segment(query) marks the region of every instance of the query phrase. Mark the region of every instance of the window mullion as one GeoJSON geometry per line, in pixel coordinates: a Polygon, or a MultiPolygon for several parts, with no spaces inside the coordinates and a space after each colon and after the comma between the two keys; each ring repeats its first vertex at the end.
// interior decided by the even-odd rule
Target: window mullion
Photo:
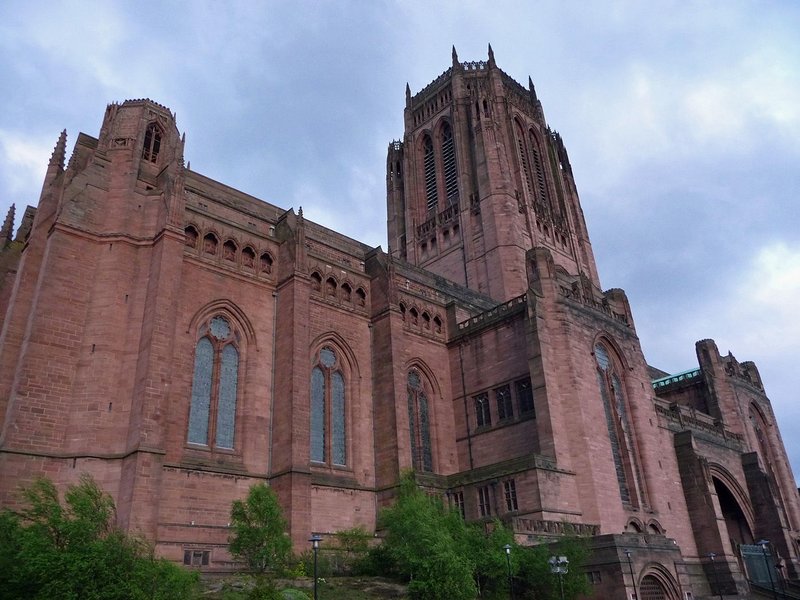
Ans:
{"type": "Polygon", "coordinates": [[[221,355],[223,345],[216,340],[214,342],[214,355],[212,370],[212,384],[211,397],[209,409],[209,434],[208,441],[209,447],[216,448],[217,417],[219,400],[222,356],[221,355]]]}

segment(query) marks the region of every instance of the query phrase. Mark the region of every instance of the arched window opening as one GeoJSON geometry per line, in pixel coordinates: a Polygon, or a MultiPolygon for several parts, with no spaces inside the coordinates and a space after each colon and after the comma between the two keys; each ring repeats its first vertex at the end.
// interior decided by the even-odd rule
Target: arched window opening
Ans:
{"type": "Polygon", "coordinates": [[[408,376],[408,401],[409,423],[412,465],[415,470],[423,472],[429,472],[433,470],[430,434],[430,422],[428,398],[418,371],[412,370],[408,376]]]}
{"type": "Polygon", "coordinates": [[[342,299],[346,302],[351,302],[352,298],[352,288],[348,283],[344,283],[341,287],[342,293],[342,299]]]}
{"type": "Polygon", "coordinates": [[[547,206],[548,198],[545,176],[538,148],[538,144],[535,136],[531,131],[530,140],[535,178],[539,201],[547,206]]]}
{"type": "Polygon", "coordinates": [[[254,268],[256,255],[254,250],[250,247],[245,247],[242,251],[242,262],[243,266],[250,269],[254,268]]]}
{"type": "Polygon", "coordinates": [[[239,364],[238,335],[226,317],[216,315],[200,327],[200,338],[196,345],[187,440],[189,443],[229,450],[234,448],[235,423],[237,399],[239,364]],[[209,444],[210,439],[214,440],[213,444],[209,444]]]}
{"type": "Polygon", "coordinates": [[[399,309],[401,314],[401,318],[402,318],[404,322],[406,319],[406,308],[405,304],[401,302],[399,305],[399,309]]]}
{"type": "Polygon", "coordinates": [[[440,334],[442,333],[442,321],[437,315],[433,320],[435,333],[440,334]]]}
{"type": "Polygon", "coordinates": [[[326,281],[325,292],[327,296],[334,297],[336,296],[337,288],[337,282],[333,277],[329,277],[326,281]]]}
{"type": "Polygon", "coordinates": [[[330,463],[336,466],[345,466],[347,457],[346,448],[346,399],[345,380],[340,368],[338,356],[331,347],[325,346],[320,351],[315,365],[312,370],[311,387],[311,439],[310,458],[312,462],[323,463],[330,463]]]}
{"type": "Polygon", "coordinates": [[[356,291],[357,303],[359,306],[364,307],[366,304],[366,293],[364,289],[359,287],[356,291]]]}
{"type": "Polygon", "coordinates": [[[519,157],[524,183],[529,197],[533,197],[533,192],[529,162],[527,148],[526,148],[524,132],[519,122],[515,120],[519,157]]]}
{"type": "Polygon", "coordinates": [[[231,240],[227,240],[223,245],[223,257],[224,259],[232,262],[236,260],[236,255],[237,247],[235,243],[231,240]]]}
{"type": "Polygon", "coordinates": [[[150,123],[145,130],[144,144],[142,156],[145,160],[154,163],[157,161],[160,150],[162,135],[160,128],[156,123],[150,123]]]}
{"type": "Polygon", "coordinates": [[[417,309],[412,307],[409,312],[411,319],[412,326],[413,325],[418,325],[418,318],[419,314],[417,310],[415,310],[417,309]]]}
{"type": "Polygon", "coordinates": [[[438,204],[438,198],[435,160],[433,143],[430,136],[426,135],[423,140],[423,158],[424,176],[426,195],[426,207],[428,211],[436,211],[438,204]]]}
{"type": "Polygon", "coordinates": [[[185,245],[190,248],[196,248],[199,236],[197,229],[194,226],[190,225],[185,228],[185,245]]]}
{"type": "Polygon", "coordinates": [[[311,274],[310,280],[311,278],[311,286],[313,290],[318,292],[321,291],[322,279],[321,275],[316,271],[311,274]]]}
{"type": "Polygon", "coordinates": [[[427,312],[423,312],[422,314],[423,328],[427,330],[431,329],[430,328],[430,320],[431,320],[429,315],[427,312]]]}
{"type": "Polygon", "coordinates": [[[635,506],[639,505],[634,479],[635,475],[640,482],[632,451],[631,427],[628,420],[626,403],[622,382],[617,369],[606,347],[598,343],[595,347],[595,356],[597,367],[597,379],[605,414],[612,455],[621,497],[623,503],[635,506]]]}
{"type": "Polygon", "coordinates": [[[216,236],[212,233],[209,233],[204,236],[203,253],[210,255],[216,255],[218,243],[216,236]]]}
{"type": "Polygon", "coordinates": [[[448,206],[456,204],[459,196],[456,163],[452,130],[449,124],[445,122],[442,127],[441,133],[442,137],[441,152],[442,150],[442,161],[444,174],[445,194],[448,206]]]}
{"type": "Polygon", "coordinates": [[[272,273],[273,263],[273,259],[269,253],[263,253],[260,258],[260,271],[265,274],[269,274],[272,273]]]}

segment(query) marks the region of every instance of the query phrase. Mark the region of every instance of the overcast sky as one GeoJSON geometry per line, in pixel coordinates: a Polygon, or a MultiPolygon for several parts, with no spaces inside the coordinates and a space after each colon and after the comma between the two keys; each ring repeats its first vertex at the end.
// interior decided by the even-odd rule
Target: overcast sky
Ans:
{"type": "Polygon", "coordinates": [[[0,219],[15,202],[18,220],[27,204],[36,204],[47,161],[60,131],[66,127],[70,151],[80,130],[97,137],[106,103],[148,96],[177,112],[179,130],[187,132],[186,157],[196,171],[282,207],[303,207],[306,217],[369,244],[386,246],[385,163],[388,142],[402,137],[405,84],[415,93],[450,66],[453,43],[461,60],[485,60],[490,41],[499,66],[525,86],[531,75],[550,126],[562,134],[572,163],[604,287],[626,289],[646,357],[652,365],[673,373],[697,366],[693,343],[701,338],[715,338],[721,352],[757,363],[775,408],[795,473],[800,475],[800,409],[794,372],[800,347],[800,208],[800,2],[710,1],[383,2],[378,0],[311,2],[36,2],[8,0],[0,4],[0,85],[5,99],[0,121],[0,219]]]}

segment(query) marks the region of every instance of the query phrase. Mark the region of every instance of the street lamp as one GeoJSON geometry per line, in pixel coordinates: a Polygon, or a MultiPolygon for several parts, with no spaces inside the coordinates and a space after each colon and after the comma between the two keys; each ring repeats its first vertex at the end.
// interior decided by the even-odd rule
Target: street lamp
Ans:
{"type": "Polygon", "coordinates": [[[318,586],[317,565],[318,567],[317,559],[319,544],[322,539],[319,535],[313,534],[309,540],[312,544],[314,560],[313,574],[314,578],[313,587],[313,599],[318,600],[318,586]]]}
{"type": "Polygon", "coordinates": [[[567,574],[569,562],[566,556],[551,556],[548,562],[550,566],[550,570],[552,574],[558,575],[560,586],[560,592],[561,600],[564,600],[563,575],[567,574]]]}
{"type": "Polygon", "coordinates": [[[630,573],[632,580],[634,591],[634,597],[633,595],[634,600],[638,600],[638,592],[636,586],[636,582],[633,570],[631,556],[631,551],[627,548],[623,550],[626,556],[629,566],[630,573]]]}
{"type": "Polygon", "coordinates": [[[764,559],[765,566],[768,574],[771,588],[773,593],[773,598],[776,600],[778,598],[772,575],[772,569],[770,563],[768,559],[767,550],[768,540],[762,539],[756,543],[761,546],[764,559]]]}
{"type": "Polygon", "coordinates": [[[503,546],[506,555],[508,576],[509,590],[509,599],[513,600],[513,582],[511,566],[510,558],[512,547],[509,543],[503,546]]]}
{"type": "Polygon", "coordinates": [[[719,584],[717,571],[715,561],[716,554],[714,552],[710,552],[708,555],[712,563],[712,571],[714,579],[714,584],[717,590],[720,600],[724,600],[723,599],[721,588],[719,584]]]}

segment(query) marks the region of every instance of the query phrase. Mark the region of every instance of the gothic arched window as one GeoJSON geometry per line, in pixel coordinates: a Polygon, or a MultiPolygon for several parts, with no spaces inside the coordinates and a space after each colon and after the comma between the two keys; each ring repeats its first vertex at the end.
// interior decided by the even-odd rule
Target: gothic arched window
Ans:
{"type": "Polygon", "coordinates": [[[457,203],[459,194],[458,187],[457,174],[453,134],[449,123],[445,122],[442,126],[441,133],[442,141],[441,146],[442,158],[442,162],[444,174],[445,194],[448,206],[457,203]]]}
{"type": "Polygon", "coordinates": [[[515,121],[515,126],[517,138],[519,158],[525,187],[529,196],[533,198],[533,192],[528,152],[526,147],[524,131],[519,121],[515,121]]]}
{"type": "Polygon", "coordinates": [[[410,438],[413,469],[418,471],[429,472],[433,470],[430,431],[430,420],[428,398],[418,371],[412,370],[408,376],[408,405],[410,438]]]}
{"type": "Polygon", "coordinates": [[[424,177],[426,197],[426,207],[428,211],[436,211],[438,204],[438,198],[435,160],[433,143],[429,135],[425,135],[423,142],[423,157],[424,177]]]}
{"type": "Polygon", "coordinates": [[[234,444],[239,364],[238,335],[225,317],[217,315],[211,318],[200,328],[200,340],[196,343],[187,442],[224,449],[234,449],[234,444]]]}
{"type": "Polygon", "coordinates": [[[151,123],[146,127],[142,157],[146,160],[155,163],[157,160],[160,150],[162,135],[160,128],[156,123],[151,123]]]}
{"type": "Polygon", "coordinates": [[[635,463],[632,451],[632,440],[622,380],[619,374],[619,370],[605,345],[597,344],[594,349],[597,368],[597,379],[605,414],[614,465],[622,501],[626,504],[633,505],[638,505],[634,480],[635,463]]]}
{"type": "Polygon", "coordinates": [[[311,389],[310,456],[312,462],[330,463],[336,466],[345,466],[347,457],[346,448],[346,398],[345,381],[336,352],[330,347],[326,346],[320,350],[315,366],[312,370],[311,389]]]}

